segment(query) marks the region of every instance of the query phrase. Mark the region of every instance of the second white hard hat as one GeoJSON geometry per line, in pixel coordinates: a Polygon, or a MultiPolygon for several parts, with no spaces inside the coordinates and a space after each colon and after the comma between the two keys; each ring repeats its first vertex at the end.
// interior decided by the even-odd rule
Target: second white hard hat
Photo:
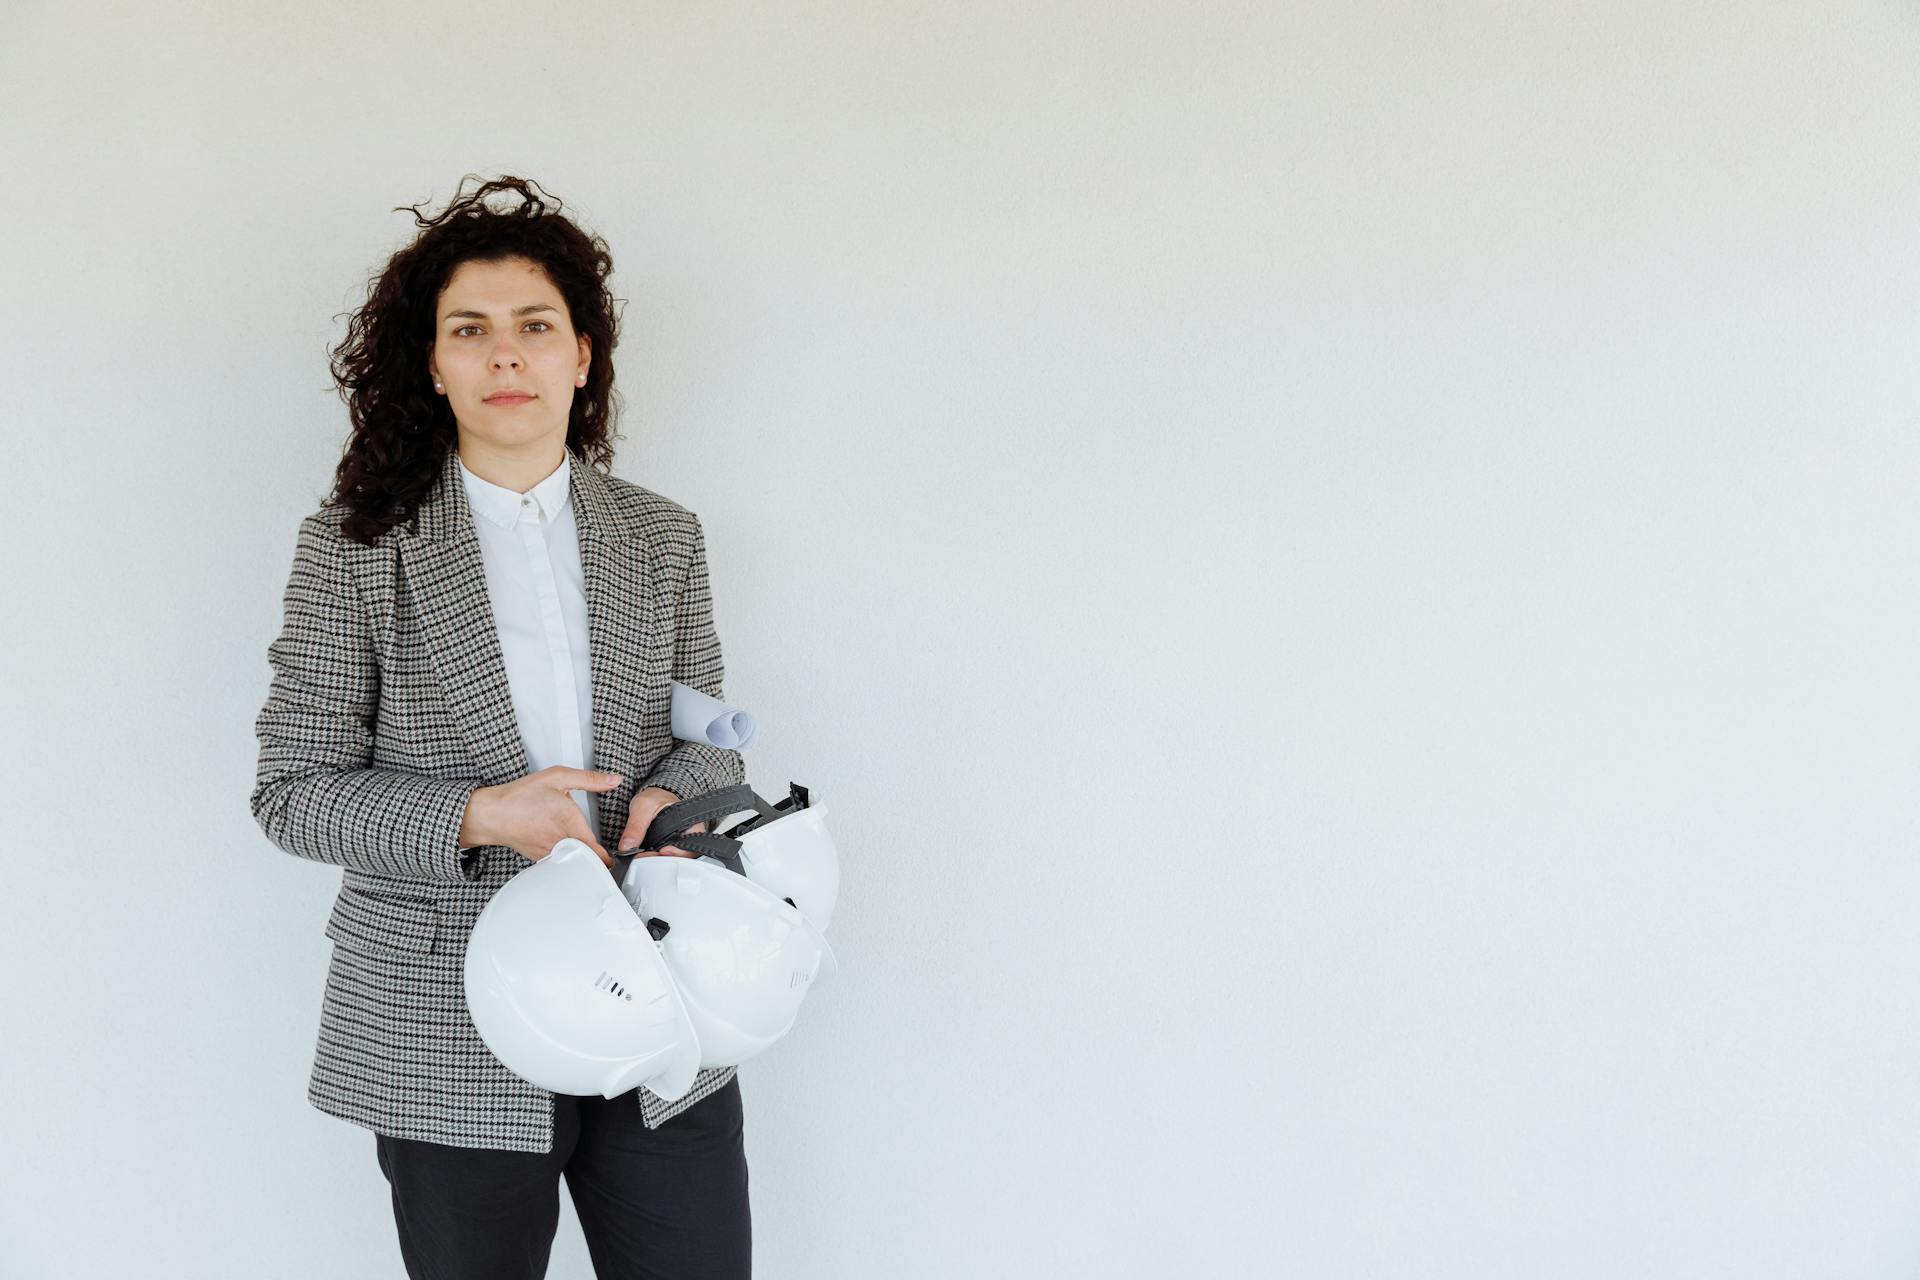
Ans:
{"type": "Polygon", "coordinates": [[[650,856],[634,858],[621,887],[638,919],[665,925],[659,946],[696,1032],[702,1068],[735,1065],[763,1052],[792,1028],[801,1002],[814,984],[838,971],[825,937],[796,907],[718,861],[703,857],[650,856]]]}
{"type": "Polygon", "coordinates": [[[837,850],[825,822],[827,806],[810,801],[805,787],[790,783],[790,797],[771,807],[756,798],[757,815],[724,831],[722,835],[739,840],[742,869],[748,878],[768,888],[775,896],[789,900],[823,933],[829,926],[838,893],[840,876],[837,850]]]}

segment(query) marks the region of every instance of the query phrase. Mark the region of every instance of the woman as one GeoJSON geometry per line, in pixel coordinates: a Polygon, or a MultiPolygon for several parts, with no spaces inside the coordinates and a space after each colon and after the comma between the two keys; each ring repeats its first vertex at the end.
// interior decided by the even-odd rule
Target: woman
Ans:
{"type": "Polygon", "coordinates": [[[325,933],[334,943],[308,1100],[322,1111],[373,1130],[409,1275],[469,1279],[544,1276],[564,1176],[599,1276],[746,1277],[750,1272],[750,1216],[739,1085],[732,1067],[703,1070],[683,1099],[668,1105],[641,1088],[612,1099],[551,1094],[509,1072],[479,1040],[464,1003],[462,968],[466,937],[491,894],[565,836],[583,840],[611,867],[610,847],[630,851],[665,804],[745,780],[739,753],[670,737],[670,682],[724,696],[700,519],[667,497],[609,474],[615,319],[607,287],[611,256],[522,179],[499,178],[418,223],[421,233],[386,264],[333,360],[353,426],[329,501],[300,523],[280,634],[268,649],[273,684],[255,725],[261,748],[251,812],[279,850],[345,869],[325,933]],[[488,208],[487,196],[512,191],[523,201],[505,212],[488,208]]]}

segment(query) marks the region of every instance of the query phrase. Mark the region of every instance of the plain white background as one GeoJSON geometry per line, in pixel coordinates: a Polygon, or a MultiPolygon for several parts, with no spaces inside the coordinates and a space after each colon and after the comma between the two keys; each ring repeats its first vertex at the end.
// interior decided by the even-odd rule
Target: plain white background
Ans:
{"type": "MultiPolygon", "coordinates": [[[[398,204],[443,204],[464,172],[531,174],[612,245],[625,312],[621,473],[704,517],[730,696],[762,719],[748,774],[764,791],[799,779],[830,800],[847,870],[833,937],[843,968],[786,1041],[742,1070],[760,1277],[1898,1277],[1920,1268],[1920,804],[1916,343],[1920,14],[1896,3],[52,5],[0,15],[5,593],[0,928],[0,1272],[9,1277],[399,1277],[392,1217],[370,1135],[305,1103],[337,871],[276,852],[250,820],[253,736],[297,524],[324,497],[347,427],[324,363],[370,273],[414,231],[398,204]]],[[[565,1195],[551,1276],[591,1274],[565,1195]]]]}

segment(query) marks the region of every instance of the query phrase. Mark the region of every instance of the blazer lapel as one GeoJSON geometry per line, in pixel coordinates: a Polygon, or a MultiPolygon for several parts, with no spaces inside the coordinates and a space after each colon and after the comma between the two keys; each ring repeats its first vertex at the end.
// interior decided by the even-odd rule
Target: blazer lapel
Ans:
{"type": "MultiPolygon", "coordinates": [[[[649,545],[635,523],[621,518],[607,479],[569,450],[570,496],[576,520],[589,620],[594,757],[585,767],[621,773],[623,780],[618,789],[600,794],[601,844],[611,850],[624,822],[628,801],[637,789],[650,695],[649,673],[658,674],[652,654],[659,621],[668,616],[668,604],[654,594],[667,579],[655,569],[649,545]]],[[[669,693],[662,673],[658,693],[663,697],[669,693]]]]}
{"type": "MultiPolygon", "coordinates": [[[[488,783],[512,781],[530,771],[512,701],[486,583],[484,561],[454,449],[449,450],[437,482],[397,540],[402,569],[449,707],[488,783]]],[[[648,654],[665,605],[654,593],[661,581],[639,529],[619,515],[605,478],[568,449],[569,493],[577,527],[589,618],[594,755],[584,766],[621,772],[626,778],[618,792],[603,793],[601,838],[604,844],[616,817],[612,797],[632,795],[648,704],[648,654]]]]}

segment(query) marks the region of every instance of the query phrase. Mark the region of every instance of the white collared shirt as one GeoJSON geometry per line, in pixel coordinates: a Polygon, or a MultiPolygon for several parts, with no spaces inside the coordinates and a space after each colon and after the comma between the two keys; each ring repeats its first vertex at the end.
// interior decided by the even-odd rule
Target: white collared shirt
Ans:
{"type": "MultiPolygon", "coordinates": [[[[589,619],[576,521],[569,495],[570,467],[565,455],[554,472],[523,494],[484,480],[459,463],[481,550],[489,596],[511,694],[512,705],[531,772],[557,765],[588,769],[593,758],[592,691],[589,619]]],[[[577,789],[572,794],[599,840],[597,793],[577,789]]]]}

